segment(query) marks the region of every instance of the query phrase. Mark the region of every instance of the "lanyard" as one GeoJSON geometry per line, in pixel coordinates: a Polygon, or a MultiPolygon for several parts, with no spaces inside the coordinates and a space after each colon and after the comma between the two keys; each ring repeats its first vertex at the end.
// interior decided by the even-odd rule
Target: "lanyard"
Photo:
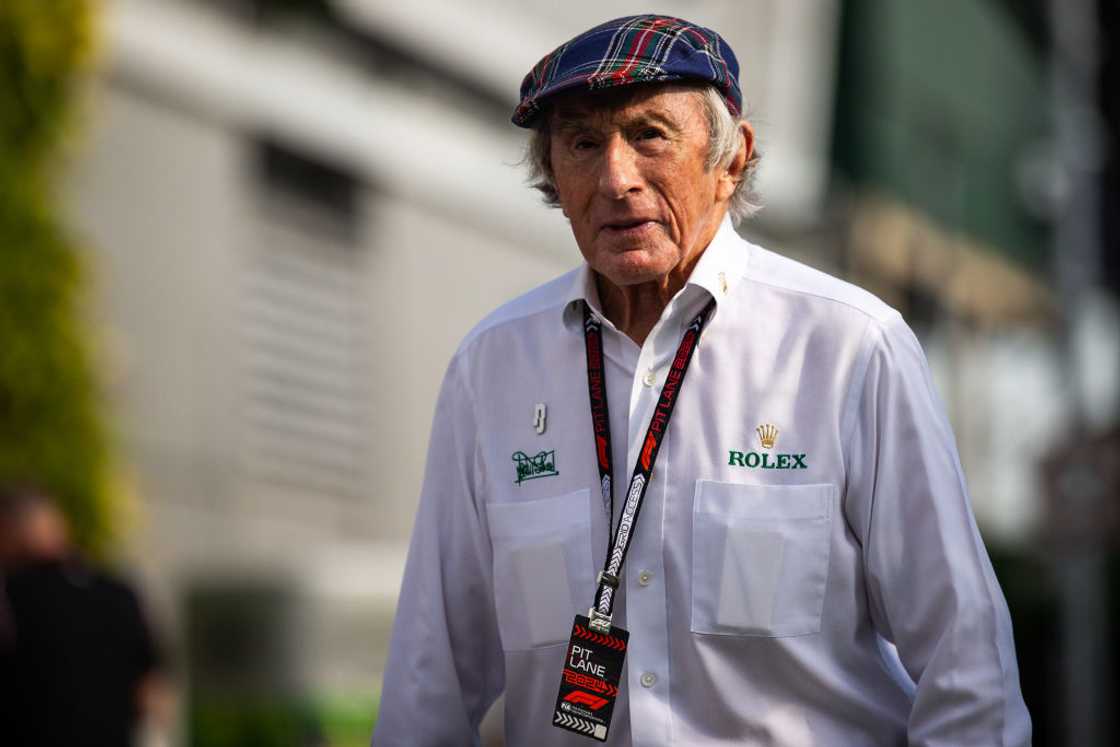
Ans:
{"type": "Polygon", "coordinates": [[[590,627],[602,633],[610,634],[615,589],[619,587],[619,576],[636,522],[664,435],[667,431],[674,407],[702,330],[715,303],[713,298],[688,325],[678,348],[647,429],[640,453],[634,468],[617,528],[613,526],[614,505],[612,479],[610,425],[602,347],[601,322],[584,302],[584,326],[590,406],[603,502],[609,506],[608,523],[608,549],[603,569],[599,575],[595,606],[589,610],[590,627]]]}

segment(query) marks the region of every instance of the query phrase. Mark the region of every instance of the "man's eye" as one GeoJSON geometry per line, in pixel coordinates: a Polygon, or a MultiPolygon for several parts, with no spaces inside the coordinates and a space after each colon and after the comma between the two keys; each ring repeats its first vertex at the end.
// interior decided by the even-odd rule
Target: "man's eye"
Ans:
{"type": "Polygon", "coordinates": [[[662,138],[662,134],[660,130],[653,128],[648,128],[641,131],[639,138],[645,140],[662,138]]]}
{"type": "Polygon", "coordinates": [[[581,139],[574,142],[573,147],[577,150],[586,150],[594,147],[596,145],[593,141],[585,139],[581,139]]]}

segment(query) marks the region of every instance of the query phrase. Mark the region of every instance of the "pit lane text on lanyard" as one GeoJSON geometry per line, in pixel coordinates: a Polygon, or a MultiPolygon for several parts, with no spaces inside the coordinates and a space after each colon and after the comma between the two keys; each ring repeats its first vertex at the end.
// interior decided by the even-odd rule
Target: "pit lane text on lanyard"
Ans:
{"type": "MultiPolygon", "coordinates": [[[[601,741],[606,740],[629,638],[628,631],[611,624],[615,591],[618,587],[621,570],[663,438],[667,430],[676,401],[704,325],[714,305],[713,299],[687,326],[662,389],[635,465],[617,528],[608,534],[609,542],[604,568],[599,574],[595,605],[589,609],[587,616],[576,615],[567,649],[554,716],[553,725],[601,741]]],[[[613,497],[610,430],[600,322],[585,303],[583,312],[589,395],[597,460],[604,502],[609,506],[608,522],[613,522],[613,497]]]]}

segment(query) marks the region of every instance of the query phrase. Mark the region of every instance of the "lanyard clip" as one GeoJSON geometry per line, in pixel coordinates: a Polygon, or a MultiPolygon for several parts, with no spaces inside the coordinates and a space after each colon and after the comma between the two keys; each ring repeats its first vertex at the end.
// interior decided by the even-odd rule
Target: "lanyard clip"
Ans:
{"type": "Polygon", "coordinates": [[[605,571],[600,571],[597,578],[597,584],[601,585],[605,584],[613,589],[618,589],[620,584],[618,576],[608,573],[605,571]]]}
{"type": "Polygon", "coordinates": [[[612,615],[607,615],[599,612],[593,607],[589,609],[588,616],[589,620],[588,627],[594,631],[606,635],[610,635],[612,627],[612,615]]]}

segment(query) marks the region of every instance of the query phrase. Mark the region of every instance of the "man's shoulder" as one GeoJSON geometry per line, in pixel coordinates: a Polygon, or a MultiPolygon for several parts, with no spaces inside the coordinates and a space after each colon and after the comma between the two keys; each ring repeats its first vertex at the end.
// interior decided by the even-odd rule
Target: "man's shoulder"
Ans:
{"type": "Polygon", "coordinates": [[[563,308],[572,299],[572,289],[579,278],[580,268],[577,267],[502,304],[488,314],[466,334],[459,346],[459,354],[469,349],[480,339],[495,331],[501,330],[514,331],[522,324],[541,314],[551,313],[560,314],[563,308]]]}
{"type": "Polygon", "coordinates": [[[752,248],[752,259],[746,274],[747,280],[783,293],[798,294],[810,302],[823,305],[832,309],[847,309],[853,319],[871,319],[882,325],[899,318],[899,312],[874,294],[856,285],[822,271],[754,244],[752,248]]]}
{"type": "Polygon", "coordinates": [[[852,336],[860,339],[858,360],[865,364],[877,351],[887,356],[883,361],[888,365],[901,354],[915,360],[925,361],[920,342],[900,312],[874,294],[856,285],[789,258],[755,245],[746,279],[780,294],[793,294],[806,303],[799,318],[802,322],[825,325],[830,335],[852,336]]]}

